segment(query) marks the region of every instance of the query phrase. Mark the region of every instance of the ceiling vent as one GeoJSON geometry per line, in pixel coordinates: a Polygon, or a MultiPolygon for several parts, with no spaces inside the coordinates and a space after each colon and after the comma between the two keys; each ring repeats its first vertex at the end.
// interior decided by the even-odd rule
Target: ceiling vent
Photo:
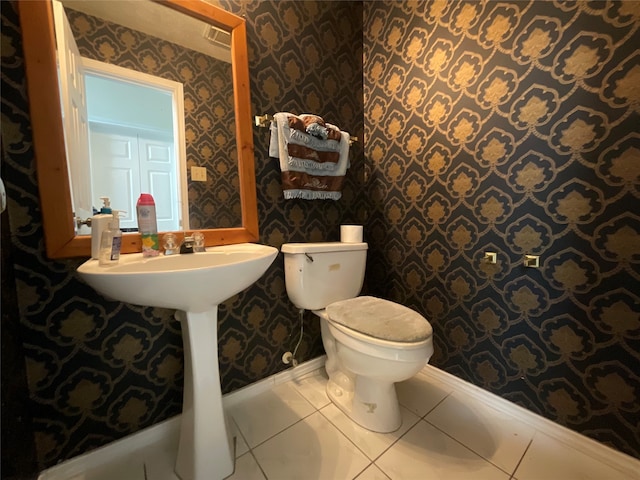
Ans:
{"type": "Polygon", "coordinates": [[[205,30],[204,37],[211,43],[224,48],[230,49],[231,43],[231,33],[220,29],[214,26],[209,25],[205,30]]]}

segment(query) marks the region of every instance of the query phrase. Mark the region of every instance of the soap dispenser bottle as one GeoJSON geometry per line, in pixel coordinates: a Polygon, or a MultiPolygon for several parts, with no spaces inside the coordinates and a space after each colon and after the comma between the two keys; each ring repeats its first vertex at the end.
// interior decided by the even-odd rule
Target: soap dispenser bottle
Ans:
{"type": "Polygon", "coordinates": [[[100,197],[103,203],[103,205],[98,213],[91,217],[91,255],[93,259],[99,259],[101,241],[103,232],[108,229],[109,224],[112,220],[112,210],[110,206],[110,201],[109,197],[100,197]]]}
{"type": "Polygon", "coordinates": [[[99,265],[104,266],[114,265],[118,263],[121,249],[122,235],[119,225],[119,217],[120,211],[116,210],[113,210],[111,222],[109,224],[107,229],[103,231],[100,246],[99,265]]]}

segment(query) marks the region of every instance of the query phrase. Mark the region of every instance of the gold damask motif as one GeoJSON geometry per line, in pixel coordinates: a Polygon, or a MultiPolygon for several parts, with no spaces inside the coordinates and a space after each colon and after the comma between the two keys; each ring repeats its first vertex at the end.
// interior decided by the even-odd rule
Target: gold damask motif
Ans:
{"type": "Polygon", "coordinates": [[[553,352],[557,353],[563,357],[576,358],[576,359],[585,358],[592,353],[595,343],[593,334],[584,328],[575,318],[570,315],[561,315],[563,316],[547,319],[541,325],[541,329],[540,336],[550,348],[553,352]]]}
{"type": "Polygon", "coordinates": [[[432,272],[444,271],[444,266],[448,264],[448,252],[442,246],[434,245],[429,247],[429,252],[426,256],[426,263],[430,268],[432,272]]]}
{"type": "Polygon", "coordinates": [[[506,226],[505,232],[507,241],[511,248],[515,251],[523,254],[540,253],[548,248],[552,238],[552,231],[550,226],[541,222],[535,217],[529,214],[525,214],[522,218],[516,219],[512,219],[514,222],[506,226]]]}
{"type": "Polygon", "coordinates": [[[450,96],[442,94],[432,96],[430,103],[426,107],[426,111],[425,122],[428,127],[439,126],[447,120],[451,112],[452,100],[450,96]]]}
{"type": "Polygon", "coordinates": [[[607,35],[601,35],[591,32],[584,32],[573,38],[556,56],[554,60],[554,76],[559,82],[564,83],[581,82],[585,79],[598,74],[609,60],[612,54],[611,38],[607,35]]]}
{"type": "Polygon", "coordinates": [[[475,199],[475,205],[474,212],[478,221],[485,224],[490,224],[503,223],[512,213],[513,207],[511,203],[512,199],[507,194],[492,186],[475,199]]]}
{"type": "Polygon", "coordinates": [[[638,195],[640,191],[638,187],[640,183],[640,146],[640,134],[636,133],[631,133],[626,137],[617,142],[615,145],[603,151],[598,160],[598,168],[597,172],[604,182],[610,185],[618,186],[622,186],[633,194],[638,195]]]}
{"type": "Polygon", "coordinates": [[[478,43],[487,48],[500,44],[511,36],[520,19],[520,10],[514,5],[497,4],[494,8],[488,15],[486,19],[480,27],[480,33],[478,37],[478,43]]]}
{"type": "Polygon", "coordinates": [[[504,386],[506,379],[506,372],[503,365],[503,362],[498,360],[491,352],[483,352],[474,354],[469,357],[469,361],[473,366],[474,377],[481,381],[484,384],[490,385],[493,387],[499,387],[504,386]]]}
{"type": "Polygon", "coordinates": [[[626,2],[620,2],[619,4],[611,5],[607,11],[603,12],[607,21],[618,27],[625,26],[632,24],[640,19],[640,5],[636,2],[628,1],[626,2]]]}
{"type": "Polygon", "coordinates": [[[508,162],[515,147],[515,139],[512,134],[497,128],[493,128],[490,132],[481,139],[476,145],[475,154],[477,160],[481,166],[497,166],[508,162]]]}
{"type": "Polygon", "coordinates": [[[595,238],[595,246],[602,257],[608,260],[619,261],[626,263],[640,263],[640,216],[628,213],[611,219],[607,224],[599,226],[594,232],[595,238]]]}
{"type": "Polygon", "coordinates": [[[625,365],[619,365],[612,361],[608,361],[597,365],[593,365],[588,367],[585,373],[586,379],[586,383],[597,398],[624,411],[633,412],[640,412],[640,407],[636,401],[638,396],[637,388],[633,386],[638,379],[638,374],[625,365]]]}
{"type": "Polygon", "coordinates": [[[150,367],[146,375],[149,381],[157,385],[176,385],[177,382],[182,379],[183,373],[183,358],[182,351],[173,345],[168,345],[159,350],[155,357],[150,359],[150,367]]]}
{"type": "Polygon", "coordinates": [[[637,86],[640,81],[640,53],[636,52],[623,62],[618,69],[608,74],[605,81],[606,86],[602,94],[610,106],[630,106],[637,113],[640,109],[640,95],[637,86]]]}
{"type": "Polygon", "coordinates": [[[508,354],[508,358],[516,367],[519,371],[524,372],[538,373],[540,360],[526,345],[520,344],[511,348],[507,347],[508,354]]]}
{"type": "Polygon", "coordinates": [[[403,60],[407,63],[413,63],[422,58],[430,35],[429,34],[428,30],[420,28],[413,28],[410,36],[405,42],[401,52],[403,60]]]}
{"type": "Polygon", "coordinates": [[[469,143],[475,139],[481,127],[481,117],[479,113],[473,112],[467,109],[461,109],[458,114],[453,117],[446,130],[448,140],[455,146],[469,143]]]}
{"type": "Polygon", "coordinates": [[[562,29],[560,20],[555,18],[543,16],[535,16],[517,37],[514,43],[514,48],[512,53],[512,57],[517,63],[525,64],[532,62],[538,63],[543,58],[547,55],[552,52],[561,35],[562,29]]]}
{"type": "Polygon", "coordinates": [[[427,201],[425,205],[426,209],[426,220],[436,224],[442,224],[447,221],[451,212],[451,202],[440,194],[436,193],[429,199],[427,201]]]}
{"type": "Polygon", "coordinates": [[[609,128],[607,124],[609,120],[601,113],[593,110],[578,107],[572,110],[560,120],[552,126],[551,137],[551,145],[558,154],[571,154],[575,156],[594,150],[599,146],[602,140],[607,135],[609,128]]]}
{"type": "Polygon", "coordinates": [[[447,68],[448,65],[453,56],[454,45],[450,41],[442,39],[436,41],[426,55],[425,71],[424,73],[428,76],[435,76],[447,68]]]}
{"type": "Polygon", "coordinates": [[[477,227],[465,217],[459,217],[450,222],[447,226],[446,237],[449,244],[460,250],[470,250],[476,243],[479,240],[477,227]]]}
{"type": "Polygon", "coordinates": [[[481,328],[487,332],[491,332],[493,334],[499,334],[504,332],[508,327],[508,316],[506,311],[502,308],[491,298],[486,298],[476,303],[472,306],[471,313],[473,317],[478,319],[481,328]]]}
{"type": "Polygon", "coordinates": [[[488,108],[494,108],[505,103],[511,99],[512,94],[516,87],[516,81],[517,75],[515,71],[498,66],[491,71],[482,82],[479,87],[478,99],[481,107],[488,108]]]}
{"type": "Polygon", "coordinates": [[[543,192],[547,187],[556,177],[558,169],[551,158],[536,152],[528,152],[526,155],[514,161],[509,167],[507,180],[514,191],[523,192],[543,192]]]}
{"type": "Polygon", "coordinates": [[[516,100],[511,109],[511,124],[517,128],[532,130],[547,123],[550,118],[558,111],[559,105],[559,97],[557,92],[540,85],[535,84],[525,91],[520,99],[516,100]]]}
{"type": "Polygon", "coordinates": [[[427,153],[427,162],[426,167],[429,174],[433,175],[442,173],[449,167],[451,156],[451,150],[439,143],[435,143],[427,153]]]}
{"type": "Polygon", "coordinates": [[[449,86],[452,92],[456,92],[460,90],[465,90],[475,84],[481,74],[483,65],[483,58],[478,54],[471,52],[465,52],[452,66],[449,72],[448,80],[449,86]]]}
{"type": "Polygon", "coordinates": [[[640,297],[636,294],[634,294],[622,288],[607,295],[601,295],[593,299],[589,306],[590,319],[595,322],[608,333],[612,333],[621,337],[640,338],[640,312],[634,308],[640,301],[640,297]]]}
{"type": "Polygon", "coordinates": [[[547,392],[546,400],[560,418],[567,420],[573,420],[580,416],[580,405],[573,394],[576,391],[570,391],[560,387],[547,392]]]}
{"type": "Polygon", "coordinates": [[[595,281],[600,275],[599,267],[596,262],[586,257],[584,254],[573,248],[568,248],[548,257],[545,266],[545,270],[550,281],[551,286],[561,291],[575,293],[585,293],[589,291],[594,287],[595,281]]]}
{"type": "Polygon", "coordinates": [[[484,5],[479,3],[470,3],[464,2],[454,4],[453,10],[451,13],[451,18],[452,20],[449,24],[450,31],[454,34],[458,34],[467,31],[477,23],[480,18],[480,14],[484,7],[484,5]]]}
{"type": "Polygon", "coordinates": [[[453,346],[457,349],[463,349],[473,343],[469,335],[464,329],[464,328],[460,322],[459,324],[454,326],[448,333],[447,337],[451,339],[453,346]]]}

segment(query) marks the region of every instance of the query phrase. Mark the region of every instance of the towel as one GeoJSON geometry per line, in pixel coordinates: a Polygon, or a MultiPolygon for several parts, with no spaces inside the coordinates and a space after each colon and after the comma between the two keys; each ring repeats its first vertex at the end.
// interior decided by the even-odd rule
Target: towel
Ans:
{"type": "Polygon", "coordinates": [[[327,124],[319,117],[307,114],[298,116],[287,113],[279,113],[274,115],[274,121],[271,125],[271,137],[269,155],[280,159],[281,140],[285,142],[284,148],[287,158],[288,169],[335,170],[341,157],[341,133],[339,129],[331,124],[327,124]],[[316,126],[326,130],[327,139],[319,138],[307,132],[318,131],[316,126]],[[320,120],[310,123],[305,121],[311,117],[320,120]]]}
{"type": "Polygon", "coordinates": [[[298,198],[305,199],[330,199],[337,200],[341,198],[344,179],[349,163],[349,133],[341,131],[333,125],[324,122],[320,117],[308,114],[297,116],[284,112],[274,114],[274,120],[271,125],[269,156],[279,158],[280,163],[284,197],[288,199],[298,198]],[[313,132],[320,132],[320,139],[313,132]],[[322,139],[324,133],[328,136],[322,139]],[[326,132],[318,129],[323,128],[326,132]]]}

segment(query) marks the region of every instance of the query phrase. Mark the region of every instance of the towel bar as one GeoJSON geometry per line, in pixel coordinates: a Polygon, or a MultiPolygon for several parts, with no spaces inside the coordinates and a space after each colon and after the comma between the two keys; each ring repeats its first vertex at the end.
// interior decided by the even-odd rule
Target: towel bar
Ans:
{"type": "MultiPolygon", "coordinates": [[[[274,119],[273,115],[265,114],[260,116],[256,115],[254,118],[255,126],[263,128],[268,128],[273,120],[274,119]]],[[[350,145],[358,141],[358,137],[351,136],[349,141],[350,145]]]]}
{"type": "Polygon", "coordinates": [[[261,116],[255,116],[255,125],[259,127],[265,128],[269,127],[270,122],[274,119],[273,115],[265,114],[261,116]]]}

